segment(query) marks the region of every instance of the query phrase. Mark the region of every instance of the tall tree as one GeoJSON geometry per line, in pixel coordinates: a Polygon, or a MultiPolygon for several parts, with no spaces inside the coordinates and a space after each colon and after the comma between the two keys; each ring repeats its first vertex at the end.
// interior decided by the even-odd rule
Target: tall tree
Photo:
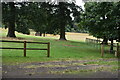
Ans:
{"type": "Polygon", "coordinates": [[[77,22],[77,18],[80,18],[77,16],[80,16],[80,11],[82,11],[80,7],[76,5],[74,4],[76,3],[64,2],[60,2],[60,3],[56,5],[57,4],[47,2],[46,4],[46,2],[42,3],[36,3],[38,2],[34,3],[33,3],[30,9],[31,9],[31,13],[30,11],[31,15],[32,13],[31,20],[32,21],[34,26],[32,27],[36,32],[45,33],[49,33],[53,34],[57,32],[58,34],[60,31],[60,40],[66,40],[65,35],[65,28],[67,25],[71,25],[72,21],[73,22],[72,18],[73,16],[76,20],[77,22]],[[72,16],[70,15],[73,14],[72,16]]]}
{"type": "Polygon", "coordinates": [[[109,39],[111,42],[111,46],[110,50],[113,50],[113,40],[117,40],[118,38],[119,25],[117,24],[119,24],[119,20],[120,19],[116,18],[120,16],[114,12],[117,11],[119,11],[119,8],[116,8],[115,5],[117,3],[109,2],[100,2],[102,3],[98,2],[99,3],[95,2],[93,3],[86,3],[85,6],[85,13],[84,11],[83,16],[81,24],[83,27],[88,29],[89,33],[93,35],[95,37],[99,38],[103,38],[103,43],[105,44],[109,39]]]}
{"type": "Polygon", "coordinates": [[[66,40],[65,33],[65,28],[67,25],[71,25],[71,24],[73,21],[72,17],[77,20],[77,19],[80,15],[81,10],[82,11],[81,7],[77,6],[74,2],[70,3],[69,1],[67,2],[60,2],[59,5],[56,5],[55,14],[57,17],[56,18],[58,19],[54,19],[57,21],[57,25],[60,30],[60,39],[58,40],[66,40]],[[72,16],[71,15],[72,13],[72,16]]]}
{"type": "Polygon", "coordinates": [[[15,3],[14,2],[10,2],[8,3],[3,3],[3,10],[2,8],[3,12],[2,10],[3,14],[2,12],[3,16],[3,20],[2,18],[3,21],[1,22],[4,22],[8,28],[8,32],[7,37],[16,37],[15,34],[15,18],[16,12],[15,3]]]}
{"type": "Polygon", "coordinates": [[[26,12],[26,8],[25,5],[27,5],[27,3],[21,2],[22,3],[18,2],[3,2],[2,5],[3,7],[2,8],[3,12],[2,10],[3,17],[2,18],[2,23],[6,26],[4,27],[9,29],[8,30],[7,37],[16,37],[15,32],[16,31],[21,32],[27,34],[31,33],[29,31],[26,23],[27,23],[26,13],[24,12],[26,12]],[[24,27],[24,31],[23,29],[24,27]],[[24,10],[23,8],[24,7],[24,10]]]}
{"type": "Polygon", "coordinates": [[[71,25],[71,24],[73,21],[72,17],[73,19],[74,17],[74,21],[77,21],[80,15],[80,11],[82,11],[82,9],[73,2],[69,2],[69,1],[67,2],[61,2],[57,5],[54,3],[45,2],[41,3],[37,2],[23,3],[16,3],[12,2],[12,4],[10,3],[3,3],[8,6],[4,6],[3,9],[3,13],[4,15],[3,20],[5,25],[9,23],[11,24],[9,25],[7,25],[9,30],[8,31],[8,36],[11,37],[15,37],[15,30],[16,30],[19,32],[26,33],[25,30],[19,30],[25,28],[28,34],[28,31],[29,33],[28,26],[33,29],[37,32],[46,33],[52,33],[52,34],[56,32],[59,33],[60,30],[60,40],[66,40],[65,35],[65,28],[67,25],[71,25]],[[16,29],[14,28],[16,27],[16,29]]]}

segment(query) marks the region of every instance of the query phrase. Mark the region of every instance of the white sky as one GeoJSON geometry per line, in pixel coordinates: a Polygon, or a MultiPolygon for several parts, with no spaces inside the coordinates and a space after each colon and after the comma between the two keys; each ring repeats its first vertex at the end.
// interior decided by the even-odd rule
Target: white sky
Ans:
{"type": "MultiPolygon", "coordinates": [[[[80,6],[84,9],[84,2],[81,0],[76,0],[76,4],[80,6]]],[[[0,1],[4,1],[11,2],[15,0],[3,0],[2,0],[0,1]]],[[[38,1],[38,2],[42,1],[46,1],[44,0],[34,0],[35,2],[38,1]]],[[[21,1],[19,2],[24,1],[28,1],[28,0],[17,0],[15,1],[21,1]]],[[[30,1],[34,1],[33,0],[29,0],[30,1]]],[[[53,1],[54,1],[55,0],[53,0],[53,1]]]]}
{"type": "Polygon", "coordinates": [[[81,0],[76,0],[76,4],[80,6],[84,9],[84,2],[81,0]]]}

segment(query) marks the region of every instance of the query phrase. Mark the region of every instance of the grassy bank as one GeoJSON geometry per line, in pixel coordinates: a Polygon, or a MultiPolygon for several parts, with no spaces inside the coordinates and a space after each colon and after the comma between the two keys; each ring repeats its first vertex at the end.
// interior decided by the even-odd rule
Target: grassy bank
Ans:
{"type": "MultiPolygon", "coordinates": [[[[31,50],[27,50],[27,57],[23,57],[23,50],[2,50],[3,65],[4,64],[17,64],[21,63],[34,62],[49,61],[68,60],[86,60],[97,59],[101,59],[100,53],[100,49],[98,49],[94,47],[90,46],[84,42],[70,40],[66,41],[60,41],[56,39],[47,37],[40,37],[36,36],[38,37],[31,35],[26,35],[18,33],[17,32],[17,37],[19,38],[7,38],[5,37],[6,33],[6,30],[2,31],[2,36],[3,38],[1,39],[14,40],[20,40],[24,41],[25,40],[29,41],[46,42],[50,42],[51,45],[50,46],[51,49],[50,54],[50,58],[47,58],[47,51],[39,51],[31,50]]],[[[7,47],[21,47],[22,49],[23,45],[22,43],[9,43],[5,42],[7,43],[2,43],[2,46],[7,47]]],[[[27,48],[45,48],[46,46],[47,45],[33,44],[27,44],[27,48]]],[[[113,54],[108,54],[106,53],[104,57],[105,59],[110,58],[115,58],[113,54]]]]}

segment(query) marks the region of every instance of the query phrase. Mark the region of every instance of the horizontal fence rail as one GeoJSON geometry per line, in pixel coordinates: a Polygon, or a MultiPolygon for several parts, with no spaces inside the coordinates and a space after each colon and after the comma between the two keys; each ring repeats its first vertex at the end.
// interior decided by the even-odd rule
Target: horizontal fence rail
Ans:
{"type": "MultiPolygon", "coordinates": [[[[49,49],[45,49],[33,48],[26,48],[26,50],[47,50],[49,49]]],[[[0,49],[25,49],[23,48],[11,48],[3,47],[1,48],[0,46],[0,49]]]]}
{"type": "Polygon", "coordinates": [[[86,38],[86,42],[89,43],[101,43],[102,41],[98,39],[97,40],[95,39],[86,38]]]}
{"type": "MultiPolygon", "coordinates": [[[[25,41],[13,41],[4,40],[0,40],[0,42],[9,42],[20,43],[24,43],[25,41]]],[[[33,43],[42,44],[48,44],[50,42],[44,43],[46,42],[31,42],[27,41],[25,42],[29,43],[33,43]]]]}
{"type": "Polygon", "coordinates": [[[12,41],[4,40],[0,40],[0,42],[8,42],[19,43],[23,43],[24,44],[24,48],[18,48],[4,47],[0,47],[0,49],[11,49],[24,50],[24,57],[26,57],[26,50],[47,50],[47,57],[50,57],[50,42],[45,42],[47,43],[41,42],[36,42],[22,41],[12,41]],[[40,44],[47,44],[47,48],[26,48],[26,43],[40,44]]]}
{"type": "Polygon", "coordinates": [[[85,39],[86,44],[92,47],[95,47],[96,49],[100,49],[100,44],[103,42],[99,39],[94,39],[86,38],[86,41],[85,39]]]}

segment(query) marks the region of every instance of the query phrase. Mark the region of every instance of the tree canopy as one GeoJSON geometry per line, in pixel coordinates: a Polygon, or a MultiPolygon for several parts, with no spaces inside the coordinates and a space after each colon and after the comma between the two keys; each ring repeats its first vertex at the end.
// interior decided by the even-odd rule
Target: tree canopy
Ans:
{"type": "Polygon", "coordinates": [[[79,20],[80,12],[82,11],[81,7],[77,6],[74,2],[67,1],[69,2],[61,2],[58,4],[46,2],[27,2],[17,3],[11,2],[3,3],[3,18],[4,26],[5,24],[8,28],[8,36],[11,37],[15,37],[15,30],[19,32],[25,33],[26,34],[30,34],[28,27],[29,28],[33,29],[37,32],[46,33],[56,34],[54,33],[60,33],[60,40],[66,40],[65,35],[65,27],[68,25],[72,26],[71,25],[73,21],[75,21],[74,22],[79,20]],[[7,24],[11,24],[12,25],[7,25],[7,24]],[[12,19],[14,20],[9,20],[12,19]],[[72,19],[73,18],[75,19],[72,19]]]}
{"type": "Polygon", "coordinates": [[[109,40],[113,39],[114,40],[118,40],[119,38],[119,31],[120,25],[119,27],[120,21],[119,23],[120,19],[119,21],[120,14],[119,16],[118,14],[120,10],[119,10],[120,8],[119,7],[120,3],[108,2],[92,2],[90,3],[91,2],[85,4],[85,11],[81,17],[82,17],[82,21],[80,22],[80,26],[84,27],[85,28],[89,31],[89,33],[93,35],[94,37],[101,38],[109,40]]]}
{"type": "Polygon", "coordinates": [[[85,11],[81,17],[82,19],[80,23],[80,26],[83,27],[88,30],[90,34],[94,36],[95,37],[104,39],[103,40],[102,44],[103,42],[103,44],[107,44],[108,40],[112,41],[111,42],[111,46],[110,50],[113,50],[113,40],[120,41],[120,15],[118,14],[120,11],[120,2],[114,3],[116,2],[92,2],[90,3],[86,3],[85,6],[85,11]]]}

